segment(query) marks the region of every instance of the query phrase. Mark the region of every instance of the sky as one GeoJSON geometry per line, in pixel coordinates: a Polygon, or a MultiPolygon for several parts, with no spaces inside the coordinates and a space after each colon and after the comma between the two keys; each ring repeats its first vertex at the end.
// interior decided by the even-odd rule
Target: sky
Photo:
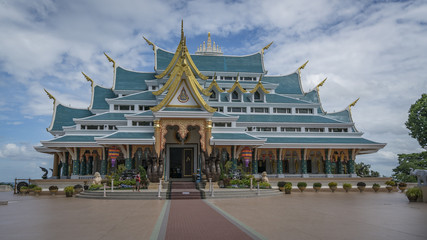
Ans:
{"type": "Polygon", "coordinates": [[[184,29],[190,53],[194,53],[202,42],[206,40],[208,31],[226,55],[247,55],[258,51],[273,40],[273,44],[265,53],[265,67],[269,75],[291,74],[308,59],[308,64],[302,72],[302,83],[304,91],[308,92],[326,77],[327,81],[319,90],[324,111],[331,112],[342,110],[359,97],[359,101],[352,109],[352,116],[358,130],[364,133],[363,137],[377,142],[388,143],[385,148],[376,153],[357,157],[356,162],[362,161],[383,175],[390,176],[393,168],[397,166],[397,154],[419,152],[423,150],[416,141],[410,137],[404,124],[407,119],[409,107],[427,91],[427,1],[262,1],[120,1],[112,0],[102,1],[0,0],[0,181],[11,181],[15,178],[40,178],[43,173],[39,167],[52,168],[53,156],[36,152],[33,147],[52,137],[46,130],[52,120],[53,104],[44,92],[44,87],[63,104],[79,108],[86,108],[90,105],[91,87],[80,72],[85,73],[101,86],[112,87],[113,69],[103,54],[105,52],[124,68],[139,71],[154,71],[154,55],[151,47],[143,40],[144,36],[161,48],[171,51],[175,50],[180,38],[181,18],[184,22],[184,29]]]}

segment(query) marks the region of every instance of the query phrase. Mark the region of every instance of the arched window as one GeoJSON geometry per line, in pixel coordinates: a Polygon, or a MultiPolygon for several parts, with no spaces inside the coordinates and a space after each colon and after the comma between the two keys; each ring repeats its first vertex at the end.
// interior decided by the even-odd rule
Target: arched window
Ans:
{"type": "Polygon", "coordinates": [[[212,91],[212,94],[211,94],[209,99],[212,100],[217,100],[218,98],[217,99],[217,95],[216,91],[212,91]]]}
{"type": "Polygon", "coordinates": [[[232,96],[232,100],[239,100],[239,93],[237,91],[233,91],[232,96]]]}
{"type": "Polygon", "coordinates": [[[261,101],[261,95],[257,90],[254,94],[254,100],[257,101],[261,101]]]}

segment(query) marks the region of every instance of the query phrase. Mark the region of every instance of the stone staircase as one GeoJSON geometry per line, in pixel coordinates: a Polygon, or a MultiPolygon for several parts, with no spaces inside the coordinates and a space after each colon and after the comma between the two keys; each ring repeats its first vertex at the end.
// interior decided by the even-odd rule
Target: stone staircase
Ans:
{"type": "Polygon", "coordinates": [[[167,194],[167,199],[173,199],[171,200],[182,199],[205,199],[204,192],[199,190],[197,185],[193,182],[175,181],[171,181],[169,184],[169,188],[167,194]]]}

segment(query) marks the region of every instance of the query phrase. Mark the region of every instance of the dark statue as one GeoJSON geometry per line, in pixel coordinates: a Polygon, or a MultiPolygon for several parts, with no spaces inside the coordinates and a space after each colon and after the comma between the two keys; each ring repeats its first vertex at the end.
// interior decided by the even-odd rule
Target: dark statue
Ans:
{"type": "Polygon", "coordinates": [[[46,168],[40,167],[41,169],[44,173],[44,176],[43,174],[42,179],[47,179],[48,171],[46,168]]]}

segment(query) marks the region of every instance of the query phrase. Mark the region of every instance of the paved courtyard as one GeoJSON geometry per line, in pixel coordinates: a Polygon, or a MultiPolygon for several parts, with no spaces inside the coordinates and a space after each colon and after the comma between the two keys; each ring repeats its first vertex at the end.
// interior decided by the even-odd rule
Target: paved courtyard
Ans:
{"type": "MultiPolygon", "coordinates": [[[[270,239],[403,239],[426,239],[427,233],[427,203],[409,203],[404,195],[400,193],[348,193],[308,192],[302,193],[294,192],[290,195],[284,195],[273,197],[206,200],[207,204],[227,218],[261,238],[270,239]]],[[[165,227],[161,227],[166,207],[170,202],[163,200],[99,200],[44,196],[37,197],[31,196],[18,196],[8,192],[0,192],[0,200],[9,200],[9,205],[0,205],[0,239],[147,239],[158,239],[165,227]]],[[[210,222],[212,231],[205,234],[214,234],[222,229],[217,228],[215,222],[210,222]]],[[[193,227],[189,220],[188,227],[190,234],[193,227]]],[[[191,200],[173,200],[177,201],[188,201],[191,205],[191,200]]]]}

